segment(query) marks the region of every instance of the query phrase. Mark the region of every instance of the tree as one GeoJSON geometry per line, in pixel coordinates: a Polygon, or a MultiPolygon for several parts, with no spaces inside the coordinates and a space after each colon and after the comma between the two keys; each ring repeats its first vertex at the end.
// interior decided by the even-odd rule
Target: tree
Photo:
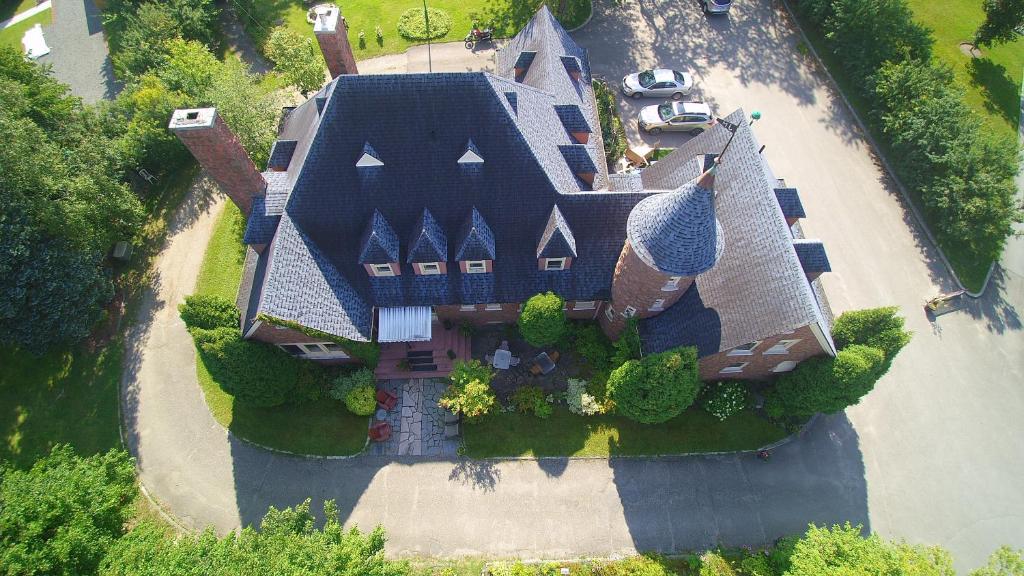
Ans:
{"type": "Polygon", "coordinates": [[[325,65],[319,50],[311,39],[283,26],[279,26],[273,29],[268,39],[264,50],[266,54],[273,62],[287,84],[297,88],[305,97],[309,92],[319,90],[325,80],[325,65]]]}
{"type": "Polygon", "coordinates": [[[697,576],[737,576],[737,574],[728,561],[720,554],[713,552],[706,552],[700,556],[701,565],[697,576]]]}
{"type": "Polygon", "coordinates": [[[840,350],[835,358],[822,357],[805,360],[794,370],[781,376],[769,393],[765,408],[770,415],[776,418],[787,416],[807,417],[817,413],[835,413],[859,402],[862,397],[872,390],[885,365],[885,354],[880,349],[855,344],[840,350]]]}
{"type": "Polygon", "coordinates": [[[490,382],[493,376],[492,370],[476,360],[466,361],[456,361],[449,376],[451,383],[438,402],[441,406],[455,413],[464,415],[469,421],[476,420],[487,414],[497,401],[490,387],[490,382]]]}
{"type": "Polygon", "coordinates": [[[530,298],[525,304],[518,320],[520,332],[525,341],[533,346],[541,347],[553,344],[563,339],[567,331],[567,324],[564,311],[564,300],[552,292],[548,292],[544,294],[537,294],[530,298]]]}
{"type": "Polygon", "coordinates": [[[1024,27],[1024,0],[984,0],[983,5],[986,16],[985,21],[980,25],[975,34],[974,44],[978,46],[990,46],[1003,43],[1011,42],[1017,38],[1020,32],[1024,27]]]}
{"type": "Polygon", "coordinates": [[[830,528],[811,525],[805,536],[797,542],[790,558],[791,565],[785,576],[819,576],[823,574],[842,574],[846,576],[956,576],[949,553],[938,547],[913,546],[905,543],[886,542],[874,534],[865,538],[861,536],[862,526],[853,527],[847,522],[844,526],[834,525],[830,528]]]}
{"type": "Polygon", "coordinates": [[[611,372],[607,385],[607,395],[615,404],[617,411],[627,417],[642,423],[661,423],[679,415],[693,403],[700,389],[696,347],[682,347],[661,353],[647,356],[639,360],[630,360],[611,372]]]}
{"type": "Polygon", "coordinates": [[[104,454],[81,458],[67,445],[54,446],[49,455],[36,462],[30,470],[5,469],[0,477],[0,570],[6,575],[48,574],[74,576],[93,573],[109,548],[122,533],[125,523],[132,515],[132,504],[137,494],[132,458],[123,450],[112,450],[104,454]]]}
{"type": "Polygon", "coordinates": [[[904,319],[897,315],[899,308],[892,306],[844,312],[835,322],[832,331],[836,346],[841,350],[855,343],[881,349],[889,362],[911,340],[912,333],[904,329],[904,319]]]}
{"type": "Polygon", "coordinates": [[[107,134],[113,138],[122,173],[130,173],[142,168],[157,176],[174,173],[193,161],[189,152],[177,137],[167,129],[168,120],[175,109],[188,107],[185,96],[179,92],[172,91],[155,73],[145,73],[137,82],[126,87],[112,103],[102,105],[103,121],[107,134]]]}
{"type": "Polygon", "coordinates": [[[178,306],[179,314],[188,328],[199,328],[209,330],[220,328],[237,328],[240,324],[240,314],[234,302],[222,297],[209,295],[196,294],[186,297],[183,303],[178,306]]]}
{"type": "Polygon", "coordinates": [[[1024,550],[1014,550],[1008,546],[1000,546],[989,558],[987,565],[972,572],[970,576],[1024,576],[1024,550]]]}

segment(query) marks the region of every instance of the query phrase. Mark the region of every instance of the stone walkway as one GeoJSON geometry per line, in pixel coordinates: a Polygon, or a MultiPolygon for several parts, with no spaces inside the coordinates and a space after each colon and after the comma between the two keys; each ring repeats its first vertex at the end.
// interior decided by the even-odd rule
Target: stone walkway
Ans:
{"type": "Polygon", "coordinates": [[[444,380],[437,379],[409,379],[407,380],[385,380],[380,382],[378,387],[398,396],[400,401],[393,410],[389,412],[386,421],[391,425],[392,435],[387,441],[373,444],[369,453],[378,456],[455,456],[459,445],[458,439],[446,440],[444,436],[444,410],[438,405],[438,401],[445,388],[444,380]]]}

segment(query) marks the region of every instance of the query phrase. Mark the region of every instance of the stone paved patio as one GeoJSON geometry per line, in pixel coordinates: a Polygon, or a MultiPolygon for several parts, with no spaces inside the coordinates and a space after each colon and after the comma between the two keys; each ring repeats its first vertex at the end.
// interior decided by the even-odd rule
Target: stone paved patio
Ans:
{"type": "Polygon", "coordinates": [[[437,403],[446,386],[445,381],[440,379],[409,379],[407,380],[383,380],[378,382],[378,388],[386,390],[396,395],[400,399],[395,408],[388,413],[386,421],[392,426],[392,434],[388,441],[372,443],[370,450],[371,455],[384,456],[456,456],[459,443],[458,439],[445,440],[444,435],[444,411],[437,403]]]}

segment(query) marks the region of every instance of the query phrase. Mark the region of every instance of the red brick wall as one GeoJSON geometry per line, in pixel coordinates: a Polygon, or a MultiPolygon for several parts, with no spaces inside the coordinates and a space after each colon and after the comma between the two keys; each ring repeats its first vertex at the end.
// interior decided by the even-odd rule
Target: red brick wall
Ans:
{"type": "Polygon", "coordinates": [[[339,17],[337,25],[333,32],[326,31],[315,33],[316,37],[332,78],[336,78],[343,74],[359,74],[351,46],[347,36],[347,23],[343,17],[339,17]]]}
{"type": "Polygon", "coordinates": [[[669,291],[662,290],[672,275],[662,273],[643,262],[627,241],[624,246],[615,268],[612,285],[612,305],[615,311],[612,321],[602,312],[600,319],[603,330],[611,338],[616,338],[625,325],[625,318],[621,315],[626,306],[633,306],[637,310],[636,317],[643,318],[657,315],[661,311],[650,311],[651,306],[659,299],[663,299],[662,310],[669,308],[678,301],[692,282],[693,278],[683,278],[678,284],[677,289],[669,291]]]}
{"type": "Polygon", "coordinates": [[[713,381],[731,379],[749,380],[754,379],[767,379],[774,375],[772,369],[785,360],[799,362],[808,358],[826,354],[809,326],[804,326],[789,334],[780,334],[764,340],[753,350],[753,354],[729,356],[727,351],[700,359],[699,364],[700,378],[705,381],[713,381]],[[797,338],[801,341],[790,347],[788,354],[763,354],[781,340],[793,340],[797,338]],[[740,373],[719,374],[720,369],[737,362],[750,362],[740,373]]]}
{"type": "Polygon", "coordinates": [[[252,197],[264,195],[267,184],[248,155],[237,137],[224,122],[218,113],[212,126],[207,127],[196,127],[173,130],[203,167],[220,186],[223,191],[237,204],[244,214],[248,215],[251,211],[252,197]]]}
{"type": "MultiPolygon", "coordinates": [[[[324,338],[317,338],[309,336],[297,330],[286,327],[280,327],[264,322],[260,322],[260,324],[252,334],[249,339],[270,344],[313,343],[325,342],[324,338]]],[[[360,363],[360,361],[353,358],[342,359],[337,358],[328,360],[314,359],[307,359],[326,364],[343,364],[360,363]]]]}
{"type": "Polygon", "coordinates": [[[519,314],[519,303],[501,303],[502,310],[489,311],[485,309],[485,304],[475,304],[475,311],[462,311],[459,305],[436,306],[435,310],[439,319],[460,323],[464,321],[477,325],[481,325],[494,322],[513,323],[517,321],[519,314]]]}

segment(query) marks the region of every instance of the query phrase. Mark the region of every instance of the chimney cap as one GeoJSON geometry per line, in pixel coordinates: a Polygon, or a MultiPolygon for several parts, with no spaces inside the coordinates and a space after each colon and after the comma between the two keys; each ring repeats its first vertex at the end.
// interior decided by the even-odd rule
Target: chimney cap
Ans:
{"type": "Polygon", "coordinates": [[[332,33],[336,31],[341,14],[340,10],[337,6],[329,5],[322,8],[318,7],[314,21],[314,33],[332,33]]]}
{"type": "Polygon", "coordinates": [[[178,109],[173,112],[168,128],[169,130],[174,131],[208,128],[213,126],[217,115],[215,108],[211,107],[209,108],[185,109],[178,109]]]}

